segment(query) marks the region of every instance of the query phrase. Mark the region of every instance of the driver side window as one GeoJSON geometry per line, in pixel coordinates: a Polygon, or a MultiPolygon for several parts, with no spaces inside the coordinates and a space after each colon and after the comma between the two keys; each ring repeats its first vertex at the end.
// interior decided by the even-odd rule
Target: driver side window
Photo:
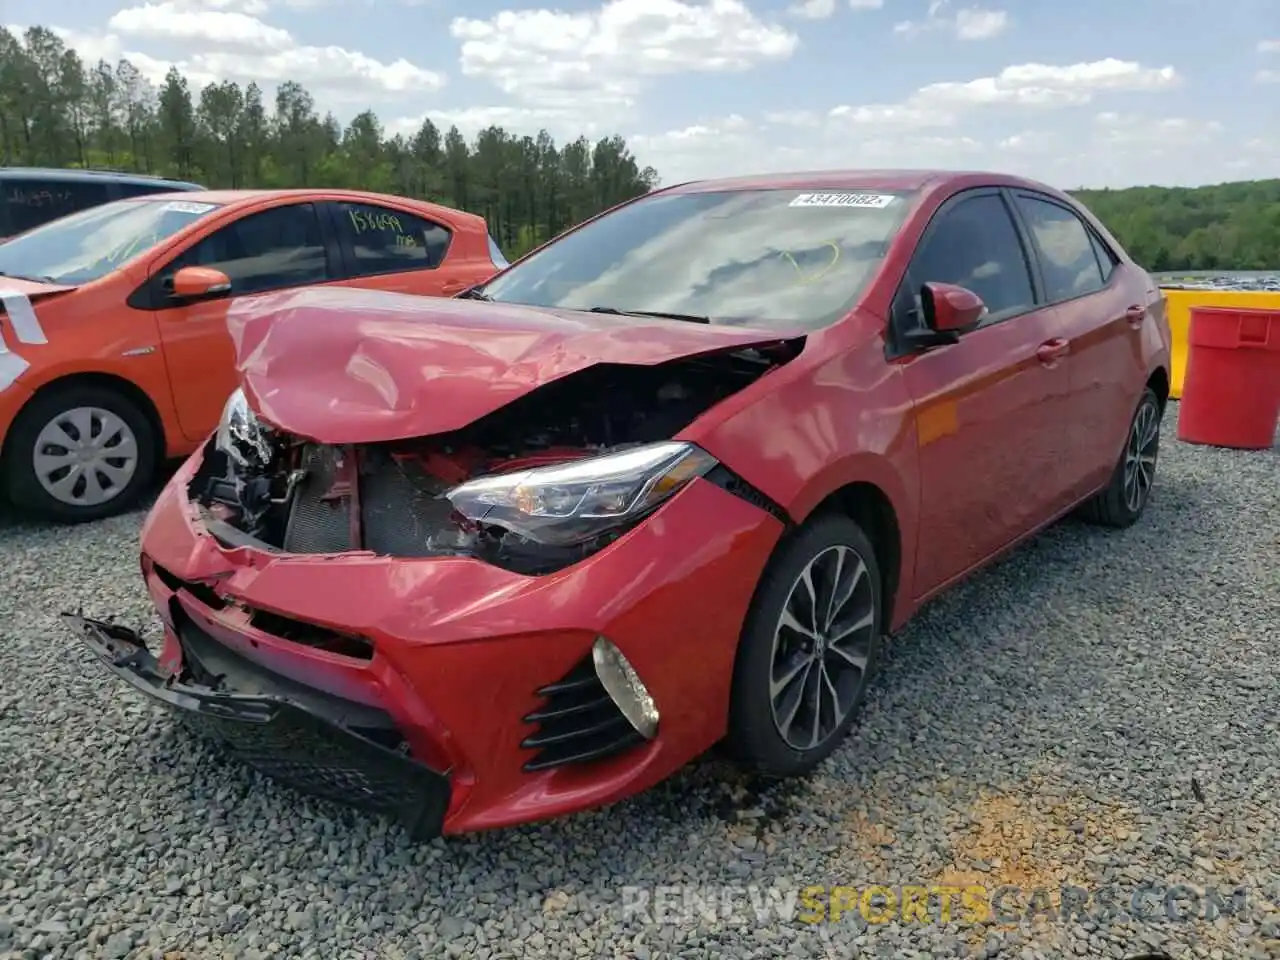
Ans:
{"type": "Polygon", "coordinates": [[[977,294],[988,308],[988,323],[1024,312],[1034,307],[1035,299],[1030,271],[1021,241],[1005,203],[997,194],[987,194],[964,199],[944,212],[934,223],[912,259],[909,276],[915,295],[925,282],[941,282],[961,286],[977,294]]]}
{"type": "Polygon", "coordinates": [[[165,274],[168,279],[180,268],[188,266],[210,267],[222,271],[232,282],[232,295],[242,295],[301,285],[324,282],[334,278],[330,269],[317,214],[313,205],[308,203],[282,206],[246,216],[218,230],[187,250],[171,263],[165,274]]]}

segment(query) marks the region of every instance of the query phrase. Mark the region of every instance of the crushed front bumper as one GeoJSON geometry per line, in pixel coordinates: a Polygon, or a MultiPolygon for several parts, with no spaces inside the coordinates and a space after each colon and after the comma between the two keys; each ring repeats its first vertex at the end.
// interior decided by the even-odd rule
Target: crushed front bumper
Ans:
{"type": "Polygon", "coordinates": [[[187,676],[194,664],[203,673],[219,677],[212,685],[167,675],[137,632],[113,624],[64,613],[63,619],[118,677],[171,708],[202,733],[224,744],[235,756],[274,779],[311,794],[397,819],[417,840],[439,836],[451,794],[449,778],[375,739],[393,727],[389,717],[369,707],[306,688],[218,647],[201,643],[201,637],[182,631],[179,636],[187,676]]]}

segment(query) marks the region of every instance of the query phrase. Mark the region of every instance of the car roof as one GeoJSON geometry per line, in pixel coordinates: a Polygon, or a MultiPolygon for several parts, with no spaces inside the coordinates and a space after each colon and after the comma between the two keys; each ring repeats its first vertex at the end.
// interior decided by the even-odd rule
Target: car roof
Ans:
{"type": "Polygon", "coordinates": [[[356,202],[383,201],[389,203],[410,203],[430,211],[439,211],[441,215],[470,222],[479,229],[484,227],[485,221],[481,216],[421,199],[389,195],[366,191],[314,188],[293,189],[204,190],[190,193],[186,199],[192,202],[204,202],[227,206],[241,204],[247,205],[269,199],[291,197],[300,199],[307,198],[349,200],[356,202]]]}
{"type": "Polygon", "coordinates": [[[115,182],[135,184],[162,184],[170,188],[191,191],[204,190],[203,185],[154,175],[104,170],[30,167],[0,167],[0,179],[9,180],[55,180],[67,182],[92,182],[105,180],[115,182]]]}
{"type": "Polygon", "coordinates": [[[789,172],[687,182],[667,188],[668,192],[684,193],[747,190],[784,189],[844,189],[906,191],[947,187],[961,187],[985,184],[1028,188],[1058,194],[1057,190],[1041,183],[1010,174],[978,170],[898,169],[846,169],[838,170],[789,172]]]}

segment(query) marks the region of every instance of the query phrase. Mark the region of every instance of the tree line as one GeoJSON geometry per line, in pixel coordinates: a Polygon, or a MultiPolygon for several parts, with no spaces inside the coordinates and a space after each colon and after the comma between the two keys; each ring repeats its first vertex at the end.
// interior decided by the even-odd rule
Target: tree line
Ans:
{"type": "MultiPolygon", "coordinates": [[[[181,72],[172,68],[157,89],[129,62],[87,64],[48,28],[32,27],[19,37],[0,27],[0,164],[119,169],[194,180],[212,187],[323,187],[364,189],[428,199],[482,214],[507,255],[515,257],[601,210],[656,187],[659,174],[651,167],[641,168],[621,136],[557,144],[546,131],[527,137],[491,125],[469,143],[455,126],[443,131],[427,118],[415,133],[389,136],[373,111],[362,112],[344,126],[330,113],[321,116],[312,96],[298,83],[282,83],[271,103],[257,83],[214,82],[195,92],[181,72]]],[[[1280,179],[1190,188],[1145,187],[1072,191],[1104,221],[1139,263],[1154,271],[1280,269],[1280,179]]]]}
{"type": "Polygon", "coordinates": [[[559,146],[545,130],[525,137],[491,125],[469,143],[455,125],[443,131],[427,118],[414,134],[389,136],[373,111],[362,112],[344,126],[331,114],[320,115],[312,95],[296,82],[282,83],[271,104],[257,83],[214,82],[196,91],[175,67],[157,88],[130,62],[87,64],[50,29],[32,26],[20,37],[0,27],[0,164],[108,169],[168,176],[220,188],[326,187],[360,189],[427,199],[483,215],[506,255],[515,257],[603,209],[652,189],[659,182],[656,170],[639,166],[622,137],[610,136],[591,143],[585,136],[559,146]]]}
{"type": "Polygon", "coordinates": [[[1280,178],[1226,183],[1193,188],[1139,187],[1114,190],[1079,190],[1072,193],[1092,210],[1140,264],[1152,271],[1280,270],[1280,178]]]}

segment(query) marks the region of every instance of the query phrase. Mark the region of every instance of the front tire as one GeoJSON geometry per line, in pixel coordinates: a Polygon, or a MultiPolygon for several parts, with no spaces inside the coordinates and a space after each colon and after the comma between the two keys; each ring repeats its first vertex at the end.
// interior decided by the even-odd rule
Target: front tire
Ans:
{"type": "Polygon", "coordinates": [[[1079,512],[1082,519],[1093,524],[1119,529],[1127,528],[1137,522],[1145,511],[1154,482],[1158,456],[1162,413],[1158,397],[1150,388],[1146,388],[1131,421],[1124,449],[1107,486],[1081,507],[1079,512]]]}
{"type": "Polygon", "coordinates": [[[17,507],[58,522],[75,523],[90,521],[121,513],[131,507],[155,477],[158,463],[156,430],[140,406],[116,389],[88,383],[56,387],[38,395],[17,416],[5,445],[4,480],[11,501],[17,507]]]}
{"type": "Polygon", "coordinates": [[[763,575],[744,626],[735,667],[726,747],[743,764],[767,776],[787,777],[807,774],[833,752],[851,727],[875,667],[881,642],[882,580],[872,543],[855,521],[845,515],[829,514],[812,519],[778,549],[763,575]]]}

